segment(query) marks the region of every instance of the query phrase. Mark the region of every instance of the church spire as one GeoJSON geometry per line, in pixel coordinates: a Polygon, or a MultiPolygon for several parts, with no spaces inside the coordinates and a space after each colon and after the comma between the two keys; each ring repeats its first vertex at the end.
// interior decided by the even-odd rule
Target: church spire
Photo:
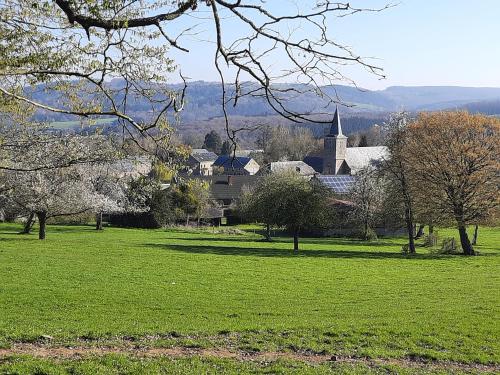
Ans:
{"type": "Polygon", "coordinates": [[[340,119],[338,108],[338,106],[336,106],[336,110],[334,116],[330,130],[329,136],[343,136],[340,119]]]}

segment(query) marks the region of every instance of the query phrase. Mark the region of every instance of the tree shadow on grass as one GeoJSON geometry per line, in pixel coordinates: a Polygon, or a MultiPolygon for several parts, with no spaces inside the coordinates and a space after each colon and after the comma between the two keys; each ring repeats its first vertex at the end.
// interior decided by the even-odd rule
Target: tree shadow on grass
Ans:
{"type": "Polygon", "coordinates": [[[143,246],[165,250],[179,251],[194,254],[208,254],[219,255],[240,256],[263,257],[310,257],[339,258],[383,259],[410,259],[421,260],[444,259],[454,259],[451,257],[432,254],[417,254],[409,256],[394,252],[367,251],[345,250],[300,250],[298,255],[294,255],[292,249],[259,248],[247,247],[224,247],[212,245],[182,244],[158,244],[150,243],[143,246]]]}
{"type": "Polygon", "coordinates": [[[48,227],[47,225],[47,232],[55,232],[59,233],[72,232],[98,232],[95,230],[95,226],[91,225],[71,225],[57,226],[53,226],[49,225],[48,227]]]}
{"type": "MultiPolygon", "coordinates": [[[[335,246],[336,245],[346,245],[372,247],[395,246],[401,246],[401,244],[396,242],[382,241],[367,241],[345,238],[311,238],[303,237],[299,239],[301,244],[314,244],[335,246]]],[[[287,237],[272,237],[271,241],[267,241],[263,238],[254,238],[227,236],[223,238],[213,237],[192,237],[184,238],[177,236],[168,236],[162,238],[169,240],[174,240],[191,241],[195,242],[199,241],[230,242],[236,242],[243,241],[247,243],[257,243],[280,244],[293,244],[293,238],[287,237]]]]}

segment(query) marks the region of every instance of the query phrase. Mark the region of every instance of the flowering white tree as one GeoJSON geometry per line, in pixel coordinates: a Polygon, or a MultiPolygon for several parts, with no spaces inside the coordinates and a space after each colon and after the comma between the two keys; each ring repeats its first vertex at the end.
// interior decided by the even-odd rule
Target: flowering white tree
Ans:
{"type": "Polygon", "coordinates": [[[92,164],[83,168],[88,179],[94,200],[91,211],[96,214],[96,230],[103,230],[102,219],[103,213],[107,213],[140,212],[147,209],[145,202],[140,202],[129,194],[130,185],[133,180],[132,176],[124,175],[120,167],[123,163],[116,162],[112,163],[106,163],[92,164]]]}
{"type": "Polygon", "coordinates": [[[6,196],[18,205],[28,211],[36,213],[39,223],[39,239],[45,239],[46,223],[48,218],[76,214],[85,212],[91,209],[95,199],[99,197],[94,196],[89,188],[91,185],[85,183],[85,176],[83,176],[74,168],[62,170],[58,169],[39,171],[22,172],[16,171],[8,174],[8,184],[10,188],[6,196]]]}
{"type": "Polygon", "coordinates": [[[349,193],[349,200],[353,203],[353,207],[350,213],[351,218],[355,224],[360,226],[363,239],[368,240],[373,234],[373,228],[382,209],[385,188],[383,179],[376,170],[368,167],[357,173],[356,182],[349,193]]]}
{"type": "Polygon", "coordinates": [[[33,213],[38,219],[40,225],[39,238],[44,240],[47,219],[54,217],[71,215],[87,212],[120,212],[131,208],[126,199],[127,184],[112,167],[117,160],[123,157],[109,139],[100,135],[85,136],[68,133],[55,132],[29,125],[4,127],[0,133],[0,184],[2,196],[19,206],[23,211],[33,213]]]}

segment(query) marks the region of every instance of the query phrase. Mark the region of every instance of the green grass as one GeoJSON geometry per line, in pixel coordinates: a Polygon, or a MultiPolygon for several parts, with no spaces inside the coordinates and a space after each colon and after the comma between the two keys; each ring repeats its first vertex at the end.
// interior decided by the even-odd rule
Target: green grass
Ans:
{"type": "MultiPolygon", "coordinates": [[[[47,241],[39,242],[35,235],[23,236],[14,233],[20,226],[3,223],[0,227],[0,347],[9,347],[18,342],[40,342],[42,334],[54,337],[49,345],[121,345],[126,341],[141,346],[221,347],[252,352],[277,351],[328,353],[344,356],[379,358],[408,358],[490,364],[500,364],[499,290],[500,286],[500,229],[480,228],[478,249],[481,256],[471,257],[433,255],[420,246],[415,257],[402,256],[400,252],[404,239],[383,239],[367,242],[344,239],[302,239],[300,256],[292,256],[290,238],[277,238],[271,243],[263,242],[252,226],[243,227],[247,232],[243,235],[219,235],[204,231],[107,229],[99,234],[90,227],[49,226],[47,241]]],[[[55,366],[63,371],[70,366],[104,366],[100,358],[77,364],[36,359],[8,360],[0,368],[7,372],[18,366],[55,366]]],[[[132,374],[137,366],[157,366],[160,360],[175,372],[191,366],[214,366],[213,361],[152,359],[148,362],[124,358],[132,374]]],[[[280,372],[260,365],[221,360],[228,372],[261,371],[280,372]]],[[[338,364],[338,371],[365,372],[355,366],[338,364]]],[[[309,365],[293,363],[275,364],[285,369],[309,365]]],[[[320,364],[312,370],[331,371],[333,365],[320,364]]],[[[441,235],[455,235],[454,231],[444,230],[441,235]]]]}
{"type": "Polygon", "coordinates": [[[3,364],[0,359],[0,373],[11,374],[101,374],[254,374],[339,374],[357,374],[361,375],[372,374],[396,374],[400,375],[411,374],[450,374],[450,375],[487,373],[494,374],[494,372],[471,369],[465,371],[455,368],[447,368],[403,367],[391,364],[387,365],[380,365],[372,363],[306,363],[297,361],[281,360],[267,362],[241,361],[208,357],[170,358],[166,357],[156,358],[138,358],[122,355],[109,355],[100,357],[83,358],[78,360],[53,360],[16,357],[8,358],[3,364]]]}

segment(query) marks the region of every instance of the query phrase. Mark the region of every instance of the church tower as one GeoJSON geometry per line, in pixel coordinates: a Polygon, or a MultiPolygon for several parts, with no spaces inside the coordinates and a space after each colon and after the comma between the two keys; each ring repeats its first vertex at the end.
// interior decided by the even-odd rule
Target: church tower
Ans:
{"type": "Polygon", "coordinates": [[[347,137],[343,135],[341,125],[339,113],[337,106],[329,134],[326,135],[324,139],[323,164],[323,174],[330,175],[334,175],[342,173],[342,167],[345,160],[347,144],[347,137]]]}

